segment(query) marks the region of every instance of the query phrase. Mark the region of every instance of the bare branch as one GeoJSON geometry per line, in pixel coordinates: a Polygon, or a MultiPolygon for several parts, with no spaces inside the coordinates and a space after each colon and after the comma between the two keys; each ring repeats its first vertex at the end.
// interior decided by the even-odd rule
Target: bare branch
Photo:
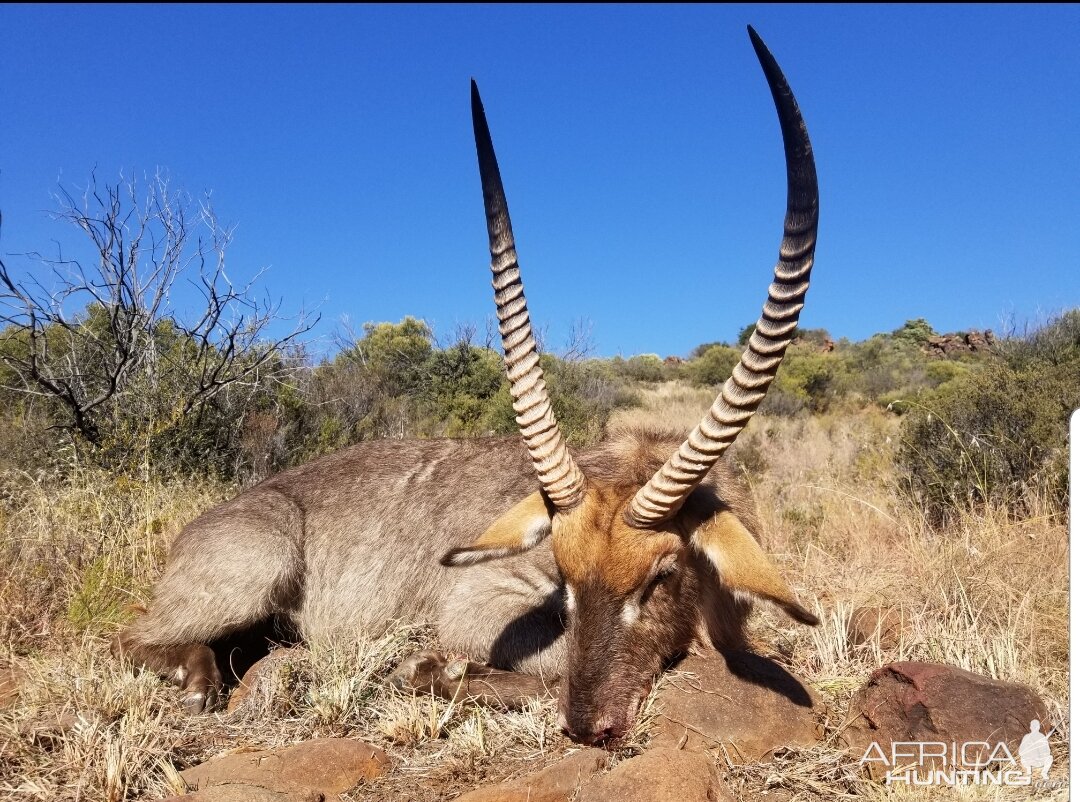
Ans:
{"type": "Polygon", "coordinates": [[[595,343],[593,337],[593,326],[592,321],[585,318],[578,318],[572,322],[567,337],[564,348],[561,354],[561,358],[566,361],[580,361],[589,357],[595,350],[595,343]]]}
{"type": "Polygon", "coordinates": [[[99,442],[102,422],[119,416],[140,417],[149,425],[160,426],[162,416],[174,420],[201,409],[227,387],[243,386],[252,392],[292,368],[281,353],[314,327],[319,318],[298,317],[290,332],[268,339],[266,333],[280,321],[280,302],[258,297],[254,288],[261,275],[238,287],[225,272],[225,258],[234,230],[220,223],[207,196],[194,201],[186,193],[171,189],[168,176],[160,171],[141,180],[122,176],[116,183],[100,183],[94,171],[80,193],[58,186],[53,218],[82,231],[93,256],[85,262],[67,257],[57,245],[55,258],[35,253],[23,254],[30,268],[21,280],[0,260],[0,361],[11,370],[10,383],[21,383],[20,392],[52,396],[67,410],[70,425],[92,443],[99,442]],[[203,300],[195,315],[181,315],[173,306],[173,290],[185,274],[203,300]],[[165,386],[171,394],[167,410],[150,408],[154,391],[165,386]]]}

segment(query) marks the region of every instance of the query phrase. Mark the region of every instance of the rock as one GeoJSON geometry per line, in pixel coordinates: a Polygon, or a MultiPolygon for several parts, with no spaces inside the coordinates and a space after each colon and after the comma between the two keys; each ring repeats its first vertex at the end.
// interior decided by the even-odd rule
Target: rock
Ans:
{"type": "MultiPolygon", "coordinates": [[[[1029,732],[1032,720],[1041,721],[1044,732],[1049,730],[1045,705],[1034,691],[1023,685],[995,680],[951,666],[916,662],[897,662],[885,666],[872,673],[867,685],[852,698],[846,720],[849,724],[842,734],[850,748],[860,756],[879,756],[870,744],[876,744],[885,759],[865,762],[874,777],[882,777],[892,766],[892,746],[902,742],[924,742],[952,744],[986,743],[987,747],[968,747],[969,760],[986,759],[999,743],[1005,743],[1014,755],[1022,737],[1029,732]]],[[[922,767],[944,768],[939,761],[921,760],[922,767]]]]}
{"type": "Polygon", "coordinates": [[[182,796],[171,796],[162,802],[325,802],[326,797],[323,793],[310,789],[293,792],[278,792],[255,786],[240,784],[214,786],[182,796]]]}
{"type": "Polygon", "coordinates": [[[389,766],[389,760],[382,750],[359,741],[336,738],[312,740],[288,747],[263,751],[230,754],[182,771],[181,775],[187,784],[201,790],[224,785],[246,785],[286,795],[289,800],[306,798],[295,794],[316,791],[328,797],[343,793],[362,780],[371,780],[383,774],[389,766]]]}
{"type": "Polygon", "coordinates": [[[643,754],[625,761],[609,773],[599,776],[588,782],[576,798],[576,802],[706,802],[733,802],[733,798],[727,788],[717,778],[712,759],[708,754],[699,751],[689,752],[671,748],[660,747],[650,749],[643,754]]]}
{"type": "Polygon", "coordinates": [[[14,706],[18,700],[27,675],[25,670],[16,664],[0,664],[0,709],[6,709],[14,706]]]}
{"type": "Polygon", "coordinates": [[[598,772],[608,763],[609,754],[601,749],[590,748],[579,751],[536,773],[496,785],[477,789],[457,798],[457,802],[566,802],[571,799],[577,799],[575,795],[588,779],[598,772]]]}
{"type": "Polygon", "coordinates": [[[852,613],[847,626],[847,638],[851,645],[876,644],[880,649],[888,651],[896,648],[905,632],[905,619],[900,611],[890,608],[878,606],[857,607],[852,613]]]}
{"type": "Polygon", "coordinates": [[[302,650],[297,648],[283,648],[274,650],[254,663],[244,674],[237,686],[231,692],[227,706],[227,713],[232,713],[241,707],[251,696],[256,689],[261,686],[270,686],[276,679],[278,671],[290,660],[298,657],[302,650]]]}
{"type": "Polygon", "coordinates": [[[931,356],[945,357],[958,352],[984,352],[992,350],[997,340],[990,329],[982,332],[972,330],[965,333],[961,332],[929,336],[923,346],[923,350],[931,356]]]}
{"type": "Polygon", "coordinates": [[[777,748],[789,746],[808,746],[818,743],[822,734],[817,720],[822,709],[816,693],[774,661],[746,652],[731,652],[689,657],[678,666],[679,671],[690,672],[693,676],[677,678],[659,693],[660,731],[653,743],[659,746],[684,745],[692,749],[723,746],[731,762],[742,763],[768,759],[777,748]]]}

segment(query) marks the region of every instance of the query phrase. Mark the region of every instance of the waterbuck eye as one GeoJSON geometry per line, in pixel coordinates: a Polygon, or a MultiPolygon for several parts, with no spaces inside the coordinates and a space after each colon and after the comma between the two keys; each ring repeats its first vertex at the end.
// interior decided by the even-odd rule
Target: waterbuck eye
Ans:
{"type": "Polygon", "coordinates": [[[659,562],[656,571],[642,593],[641,599],[641,603],[646,603],[657,587],[667,578],[673,575],[678,569],[677,556],[673,554],[663,557],[659,562]]]}
{"type": "Polygon", "coordinates": [[[668,554],[659,561],[656,572],[651,584],[657,584],[673,574],[677,571],[678,567],[677,555],[673,554],[668,554]]]}

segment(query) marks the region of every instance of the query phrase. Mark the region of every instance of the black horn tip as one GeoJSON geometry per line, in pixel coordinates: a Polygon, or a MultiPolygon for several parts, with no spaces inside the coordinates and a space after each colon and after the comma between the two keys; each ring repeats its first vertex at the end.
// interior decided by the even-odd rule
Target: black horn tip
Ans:
{"type": "Polygon", "coordinates": [[[478,153],[490,151],[492,147],[484,108],[476,82],[471,79],[471,112],[473,124],[474,136],[477,145],[478,153]]]}
{"type": "Polygon", "coordinates": [[[474,114],[483,114],[483,106],[478,87],[475,79],[470,79],[471,91],[471,103],[474,114]]]}
{"type": "Polygon", "coordinates": [[[777,63],[765,43],[752,26],[748,25],[747,30],[751,40],[752,45],[759,60],[766,71],[774,70],[779,71],[777,63]]]}

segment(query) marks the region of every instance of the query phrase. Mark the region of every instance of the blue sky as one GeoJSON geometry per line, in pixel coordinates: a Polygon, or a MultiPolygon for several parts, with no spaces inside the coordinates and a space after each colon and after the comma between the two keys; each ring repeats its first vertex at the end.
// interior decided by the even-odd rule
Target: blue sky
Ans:
{"type": "Polygon", "coordinates": [[[482,322],[492,311],[482,206],[469,119],[469,77],[475,77],[483,94],[508,194],[533,318],[556,349],[575,319],[591,320],[598,354],[684,354],[700,342],[731,338],[760,311],[778,245],[784,200],[782,148],[771,102],[744,28],[753,23],[783,67],[804,111],[817,156],[823,210],[817,262],[803,322],[852,339],[895,328],[908,318],[925,317],[938,329],[1000,328],[1004,319],[1029,320],[1080,303],[1080,6],[518,6],[498,7],[20,6],[0,5],[0,252],[43,250],[69,233],[46,216],[57,181],[78,188],[95,166],[100,178],[167,168],[173,180],[195,194],[211,189],[218,214],[237,226],[228,272],[241,279],[269,266],[261,282],[289,308],[317,308],[325,338],[345,315],[355,323],[419,316],[446,333],[460,322],[482,322]]]}

